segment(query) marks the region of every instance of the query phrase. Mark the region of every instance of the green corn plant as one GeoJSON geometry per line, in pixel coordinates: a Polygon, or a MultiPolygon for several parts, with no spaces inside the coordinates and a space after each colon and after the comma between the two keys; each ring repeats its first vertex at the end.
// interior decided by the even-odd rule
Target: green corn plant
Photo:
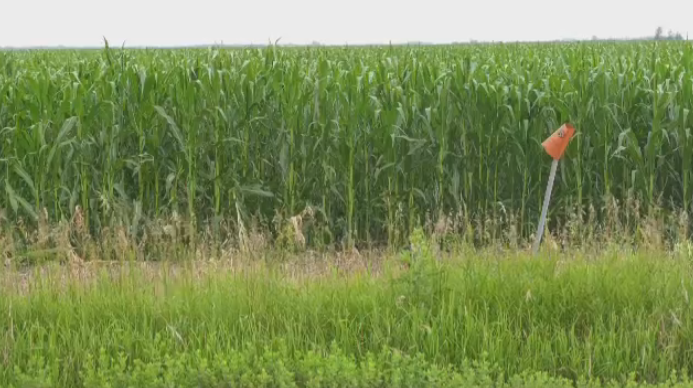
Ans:
{"type": "Polygon", "coordinates": [[[640,198],[648,209],[661,199],[669,210],[691,209],[690,122],[693,49],[690,42],[571,43],[426,47],[314,48],[209,49],[148,50],[111,49],[106,42],[104,50],[4,52],[0,55],[0,168],[3,172],[0,207],[17,210],[12,217],[18,219],[46,209],[52,222],[71,217],[77,204],[84,210],[91,233],[130,219],[139,205],[146,220],[183,212],[194,235],[210,217],[236,219],[236,205],[249,217],[266,220],[299,214],[308,206],[320,208],[330,244],[380,242],[396,247],[407,242],[407,235],[427,218],[455,213],[478,236],[496,236],[500,209],[517,216],[520,236],[527,239],[535,229],[549,165],[539,143],[564,122],[571,121],[579,131],[562,162],[548,225],[562,225],[570,209],[604,208],[606,198],[640,198]]]}

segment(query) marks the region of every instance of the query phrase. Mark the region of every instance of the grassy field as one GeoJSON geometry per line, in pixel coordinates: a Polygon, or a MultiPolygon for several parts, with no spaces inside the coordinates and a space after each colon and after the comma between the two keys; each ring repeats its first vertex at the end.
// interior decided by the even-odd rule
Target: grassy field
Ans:
{"type": "Polygon", "coordinates": [[[598,255],[545,252],[539,257],[507,251],[436,253],[432,245],[422,240],[408,253],[367,257],[303,256],[272,265],[257,261],[184,261],[179,264],[131,262],[66,266],[51,265],[3,273],[0,303],[0,386],[26,387],[124,387],[128,386],[165,387],[293,387],[417,387],[422,386],[487,387],[498,386],[519,387],[596,386],[674,382],[689,388],[688,373],[693,365],[693,323],[690,297],[693,293],[693,256],[689,251],[673,253],[606,251],[598,255]]]}
{"type": "Polygon", "coordinates": [[[422,47],[121,50],[0,52],[0,299],[0,387],[560,387],[643,386],[692,387],[693,334],[690,295],[693,290],[693,245],[690,240],[693,79],[693,45],[688,42],[519,44],[422,47]],[[537,226],[550,162],[539,143],[568,120],[578,129],[559,168],[541,255],[532,258],[528,249],[537,226]]]}

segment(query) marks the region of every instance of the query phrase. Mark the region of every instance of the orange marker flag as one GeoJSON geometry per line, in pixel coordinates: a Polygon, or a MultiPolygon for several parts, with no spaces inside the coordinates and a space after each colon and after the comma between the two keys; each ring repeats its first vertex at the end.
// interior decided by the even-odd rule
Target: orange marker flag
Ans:
{"type": "Polygon", "coordinates": [[[556,160],[561,158],[575,132],[574,127],[566,122],[548,138],[541,144],[545,150],[552,158],[556,160]]]}
{"type": "Polygon", "coordinates": [[[565,151],[575,131],[574,127],[568,123],[563,125],[542,143],[543,148],[553,159],[550,172],[541,215],[533,248],[534,254],[538,253],[539,246],[543,233],[547,215],[549,203],[558,163],[565,151]]]}

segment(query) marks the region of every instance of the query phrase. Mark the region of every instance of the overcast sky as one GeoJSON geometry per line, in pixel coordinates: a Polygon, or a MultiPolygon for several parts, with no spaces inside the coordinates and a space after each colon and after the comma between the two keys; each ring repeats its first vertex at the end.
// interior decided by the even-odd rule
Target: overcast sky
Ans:
{"type": "Polygon", "coordinates": [[[652,35],[657,27],[693,36],[693,0],[570,0],[427,0],[423,1],[393,0],[255,0],[246,1],[198,0],[189,1],[173,0],[0,0],[0,46],[101,46],[104,35],[113,46],[159,46],[226,43],[266,43],[281,38],[280,43],[305,43],[348,44],[420,41],[436,43],[476,40],[510,41],[525,40],[548,40],[569,38],[588,39],[595,35],[601,38],[638,37],[652,35]]]}

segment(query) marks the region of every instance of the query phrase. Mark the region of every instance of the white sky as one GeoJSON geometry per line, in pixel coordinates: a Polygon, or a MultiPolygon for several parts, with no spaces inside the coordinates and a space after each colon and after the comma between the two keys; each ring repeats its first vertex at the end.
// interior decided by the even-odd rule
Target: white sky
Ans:
{"type": "Polygon", "coordinates": [[[104,35],[112,46],[158,46],[225,43],[266,43],[281,38],[280,43],[307,43],[346,44],[422,41],[437,43],[476,40],[511,41],[524,40],[547,40],[567,38],[588,39],[595,35],[601,38],[652,36],[657,26],[663,26],[665,34],[670,29],[693,38],[693,0],[484,0],[429,0],[421,1],[399,0],[188,0],[0,0],[0,47],[37,46],[102,46],[104,35]]]}

